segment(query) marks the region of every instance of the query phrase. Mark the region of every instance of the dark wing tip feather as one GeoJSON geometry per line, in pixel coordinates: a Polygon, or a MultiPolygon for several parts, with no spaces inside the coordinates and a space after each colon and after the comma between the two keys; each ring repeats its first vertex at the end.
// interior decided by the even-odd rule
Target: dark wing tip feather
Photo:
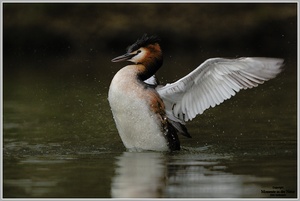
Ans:
{"type": "Polygon", "coordinates": [[[175,128],[177,132],[188,138],[192,138],[187,129],[188,128],[184,127],[186,126],[178,122],[173,121],[169,119],[169,123],[175,128]]]}

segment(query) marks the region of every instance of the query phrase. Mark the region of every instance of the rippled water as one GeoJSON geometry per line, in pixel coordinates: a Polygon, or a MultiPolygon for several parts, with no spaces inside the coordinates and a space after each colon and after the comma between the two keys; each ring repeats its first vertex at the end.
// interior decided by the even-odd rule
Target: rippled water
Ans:
{"type": "MultiPolygon", "coordinates": [[[[285,71],[276,78],[257,88],[240,92],[238,95],[218,106],[208,110],[187,125],[193,139],[181,138],[182,151],[170,153],[148,152],[127,152],[118,135],[107,100],[107,93],[110,81],[117,67],[107,61],[106,70],[97,74],[88,73],[88,69],[84,72],[72,72],[71,68],[66,72],[51,73],[40,70],[31,71],[26,68],[33,64],[6,62],[6,66],[23,65],[19,70],[8,73],[4,76],[3,131],[3,197],[8,198],[29,198],[33,197],[62,198],[105,198],[116,197],[181,198],[224,198],[239,197],[243,198],[262,197],[297,197],[297,111],[295,62],[287,62],[285,71]]],[[[178,64],[174,74],[168,73],[168,66],[176,64],[166,60],[165,67],[158,76],[163,82],[180,77],[190,71],[178,64]]],[[[61,60],[54,64],[72,66],[73,62],[61,60]]]]}

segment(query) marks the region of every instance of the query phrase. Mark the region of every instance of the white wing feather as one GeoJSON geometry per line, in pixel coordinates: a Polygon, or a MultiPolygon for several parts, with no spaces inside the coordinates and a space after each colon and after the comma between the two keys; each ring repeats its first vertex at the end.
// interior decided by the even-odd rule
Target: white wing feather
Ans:
{"type": "Polygon", "coordinates": [[[167,115],[171,120],[183,123],[185,121],[192,120],[196,115],[201,114],[210,107],[214,107],[233,96],[241,89],[245,89],[255,87],[274,77],[282,71],[283,59],[271,58],[241,58],[235,59],[213,58],[207,60],[186,76],[175,82],[162,87],[157,87],[157,90],[160,96],[163,100],[166,106],[166,111],[167,115]]]}
{"type": "Polygon", "coordinates": [[[155,75],[152,76],[143,82],[147,83],[145,84],[153,85],[157,85],[158,83],[156,79],[155,75]]]}

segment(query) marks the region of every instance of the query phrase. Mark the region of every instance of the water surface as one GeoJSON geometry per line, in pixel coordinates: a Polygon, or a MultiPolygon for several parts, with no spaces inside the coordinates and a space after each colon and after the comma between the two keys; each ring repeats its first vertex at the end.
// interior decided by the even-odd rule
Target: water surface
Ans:
{"type": "MultiPolygon", "coordinates": [[[[51,74],[40,71],[31,72],[24,70],[26,66],[19,71],[4,77],[3,154],[3,179],[4,197],[34,197],[63,198],[72,197],[77,198],[92,197],[107,198],[114,197],[185,198],[276,197],[297,197],[297,180],[296,77],[294,73],[295,63],[287,63],[285,71],[276,78],[254,89],[243,91],[231,99],[216,107],[210,109],[186,125],[193,138],[189,139],[180,136],[182,151],[170,153],[144,152],[132,153],[126,151],[118,135],[107,100],[107,91],[114,72],[93,74],[73,72],[57,74],[51,74]],[[286,193],[272,193],[277,187],[286,193]]],[[[72,62],[59,60],[55,65],[72,65],[72,62]]],[[[169,76],[162,71],[159,75],[163,81],[169,76]]],[[[118,67],[112,66],[108,60],[105,64],[113,69],[118,67]]],[[[11,61],[10,65],[20,65],[11,61]]]]}

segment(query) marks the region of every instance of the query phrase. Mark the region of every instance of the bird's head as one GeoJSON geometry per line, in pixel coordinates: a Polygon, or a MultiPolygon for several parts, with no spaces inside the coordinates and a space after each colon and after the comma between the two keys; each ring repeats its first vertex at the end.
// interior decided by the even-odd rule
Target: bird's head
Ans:
{"type": "Polygon", "coordinates": [[[126,53],[111,60],[113,62],[128,61],[132,62],[136,64],[141,64],[147,67],[154,67],[159,68],[162,64],[163,58],[161,49],[159,44],[160,40],[157,36],[149,36],[145,34],[133,44],[128,47],[126,53]]]}

